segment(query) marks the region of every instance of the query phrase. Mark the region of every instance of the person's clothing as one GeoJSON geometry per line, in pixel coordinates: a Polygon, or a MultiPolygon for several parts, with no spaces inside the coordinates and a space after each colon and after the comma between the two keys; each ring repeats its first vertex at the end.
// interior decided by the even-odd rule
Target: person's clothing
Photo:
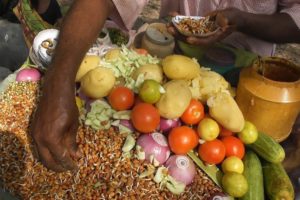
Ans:
{"type": "MultiPolygon", "coordinates": [[[[232,7],[245,11],[257,14],[272,14],[276,12],[283,12],[289,14],[300,29],[300,0],[267,0],[263,1],[257,0],[213,0],[209,1],[199,0],[161,0],[161,17],[165,16],[172,11],[177,11],[184,15],[192,15],[202,16],[212,11],[232,7]]],[[[148,2],[148,0],[112,0],[116,8],[117,12],[111,14],[110,18],[116,22],[121,28],[130,30],[143,8],[148,2]]],[[[237,48],[249,50],[262,56],[269,56],[274,54],[275,46],[274,44],[261,40],[239,32],[235,32],[222,41],[237,48]]],[[[27,41],[31,42],[36,34],[43,29],[53,27],[48,23],[44,22],[40,16],[33,10],[29,0],[20,0],[17,11],[17,15],[21,19],[27,37],[27,41]]],[[[62,14],[66,13],[68,7],[72,4],[73,0],[56,0],[60,6],[62,14]]]]}
{"type": "Polygon", "coordinates": [[[62,18],[62,13],[60,9],[60,7],[56,0],[50,0],[50,2],[48,8],[45,12],[41,14],[42,19],[49,23],[53,25],[57,22],[58,19],[62,18]]]}
{"type": "MultiPolygon", "coordinates": [[[[19,0],[18,5],[14,9],[15,14],[19,19],[23,27],[25,37],[27,45],[31,46],[34,38],[40,31],[51,28],[55,27],[54,22],[58,17],[63,16],[71,5],[73,1],[71,0],[52,0],[48,9],[44,14],[38,14],[34,9],[31,0],[19,0]],[[60,11],[52,11],[57,10],[59,4],[60,11]]],[[[148,0],[112,0],[116,8],[116,12],[112,13],[109,17],[113,21],[122,28],[126,30],[130,30],[134,24],[139,15],[142,11],[143,7],[147,4],[148,0]]]]}
{"type": "Polygon", "coordinates": [[[31,46],[36,35],[41,31],[47,29],[53,28],[53,25],[43,20],[39,14],[34,10],[30,0],[19,0],[19,2],[15,8],[14,7],[14,12],[15,14],[18,18],[22,26],[24,36],[27,46],[29,47],[31,46]]]}
{"type": "MultiPolygon", "coordinates": [[[[150,0],[112,0],[113,3],[116,8],[117,12],[111,14],[110,18],[122,28],[126,30],[130,30],[133,26],[140,13],[141,13],[144,7],[148,2],[150,0]]],[[[73,0],[57,0],[58,3],[62,6],[68,7],[72,4],[73,0]]]]}
{"type": "Polygon", "coordinates": [[[5,19],[9,21],[14,23],[18,23],[18,19],[16,17],[13,12],[13,8],[15,7],[18,2],[18,0],[1,0],[0,3],[0,19],[5,19]]]}
{"type": "MultiPolygon", "coordinates": [[[[213,0],[209,1],[201,0],[162,0],[161,13],[161,17],[168,15],[169,12],[176,11],[183,15],[194,16],[203,16],[212,11],[216,10],[220,10],[231,7],[234,7],[247,12],[258,14],[273,14],[277,12],[281,12],[289,14],[292,18],[300,30],[300,0],[263,0],[265,1],[257,0],[213,0]]],[[[269,56],[274,54],[275,46],[274,44],[237,32],[235,32],[225,39],[224,42],[238,48],[242,48],[253,52],[263,56],[269,56]]]]}

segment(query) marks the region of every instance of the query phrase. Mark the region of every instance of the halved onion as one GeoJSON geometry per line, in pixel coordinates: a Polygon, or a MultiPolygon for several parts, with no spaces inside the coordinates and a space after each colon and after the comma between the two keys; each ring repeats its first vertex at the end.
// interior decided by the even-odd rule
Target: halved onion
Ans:
{"type": "Polygon", "coordinates": [[[166,137],[163,134],[155,132],[156,133],[148,134],[143,134],[139,137],[137,141],[137,145],[140,146],[142,151],[145,152],[145,159],[151,162],[153,162],[153,159],[155,159],[154,161],[158,161],[160,165],[161,164],[165,163],[168,158],[169,158],[170,154],[170,149],[169,149],[166,137]]]}
{"type": "Polygon", "coordinates": [[[195,165],[192,160],[188,157],[184,155],[174,155],[170,157],[165,164],[165,167],[168,168],[169,175],[171,175],[176,181],[186,184],[184,185],[188,185],[193,182],[193,180],[196,174],[196,169],[195,165]]]}

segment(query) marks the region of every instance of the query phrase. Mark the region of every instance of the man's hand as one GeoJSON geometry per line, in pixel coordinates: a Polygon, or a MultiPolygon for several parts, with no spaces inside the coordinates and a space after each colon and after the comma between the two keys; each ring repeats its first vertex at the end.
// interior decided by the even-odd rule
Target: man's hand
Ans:
{"type": "MultiPolygon", "coordinates": [[[[241,11],[235,8],[229,8],[227,9],[214,11],[206,15],[214,19],[220,28],[217,32],[212,35],[205,37],[195,37],[197,36],[189,37],[185,37],[178,32],[174,26],[170,26],[168,27],[168,31],[177,38],[181,40],[185,41],[190,44],[197,45],[202,45],[207,46],[219,41],[220,41],[225,38],[229,35],[234,31],[235,31],[237,27],[239,24],[238,18],[239,14],[243,11],[241,11]]],[[[172,16],[175,16],[179,13],[171,13],[172,16]]]]}
{"type": "Polygon", "coordinates": [[[102,28],[106,19],[115,8],[111,0],[75,0],[63,21],[60,32],[58,41],[51,64],[48,69],[44,82],[44,86],[41,99],[32,125],[32,135],[36,145],[37,151],[42,162],[46,167],[55,171],[63,171],[76,169],[76,165],[73,159],[80,156],[77,150],[76,141],[76,134],[78,126],[78,112],[75,101],[75,77],[81,62],[86,53],[96,39],[102,28]]]}
{"type": "Polygon", "coordinates": [[[77,149],[76,140],[76,136],[78,125],[78,110],[75,103],[74,90],[74,86],[65,84],[59,84],[56,82],[52,82],[52,79],[48,76],[43,89],[43,93],[35,115],[32,127],[32,134],[36,147],[37,152],[41,162],[48,168],[55,171],[60,172],[68,170],[73,170],[77,167],[74,160],[78,158],[80,154],[77,149]]]}

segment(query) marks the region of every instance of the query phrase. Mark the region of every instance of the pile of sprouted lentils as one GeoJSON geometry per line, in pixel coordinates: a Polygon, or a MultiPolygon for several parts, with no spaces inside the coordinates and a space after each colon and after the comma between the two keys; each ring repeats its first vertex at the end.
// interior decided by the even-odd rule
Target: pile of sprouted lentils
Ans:
{"type": "Polygon", "coordinates": [[[29,127],[40,93],[40,88],[39,83],[31,82],[13,82],[4,93],[0,94],[0,182],[0,186],[21,199],[40,200],[45,199],[49,200],[56,199],[62,199],[66,200],[73,199],[79,200],[120,199],[124,200],[129,199],[210,199],[211,195],[221,191],[203,172],[198,169],[196,177],[193,183],[186,188],[184,193],[178,196],[171,193],[166,188],[162,188],[152,180],[153,175],[148,176],[141,178],[141,174],[151,168],[150,164],[135,158],[126,158],[122,156],[122,147],[126,137],[112,128],[107,131],[95,131],[88,127],[80,126],[77,136],[77,140],[80,149],[84,154],[78,161],[79,170],[75,172],[56,173],[47,169],[37,160],[33,150],[32,139],[29,133],[29,127]]]}

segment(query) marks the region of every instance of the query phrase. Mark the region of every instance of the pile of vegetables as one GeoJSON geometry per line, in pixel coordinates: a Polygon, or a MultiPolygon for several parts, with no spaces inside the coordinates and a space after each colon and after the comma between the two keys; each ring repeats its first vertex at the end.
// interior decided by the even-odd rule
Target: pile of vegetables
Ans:
{"type": "Polygon", "coordinates": [[[286,173],[281,165],[285,155],[282,147],[270,137],[258,131],[252,123],[244,120],[243,116],[232,95],[231,87],[220,75],[205,68],[200,67],[196,60],[180,55],[172,55],[160,60],[149,55],[141,54],[123,47],[122,49],[116,49],[109,51],[103,59],[93,56],[88,56],[83,60],[76,77],[76,81],[81,84],[77,93],[76,102],[80,110],[82,122],[97,130],[106,130],[112,126],[122,134],[127,134],[126,140],[122,149],[124,156],[130,157],[134,156],[141,160],[146,160],[153,164],[154,168],[143,174],[141,178],[154,174],[154,181],[167,188],[174,194],[179,194],[183,192],[186,186],[193,182],[196,171],[196,166],[200,167],[205,173],[231,197],[240,198],[245,200],[256,199],[264,199],[264,191],[271,199],[294,199],[294,194],[292,185],[286,173]],[[138,133],[139,137],[135,140],[134,134],[138,133]]]}

